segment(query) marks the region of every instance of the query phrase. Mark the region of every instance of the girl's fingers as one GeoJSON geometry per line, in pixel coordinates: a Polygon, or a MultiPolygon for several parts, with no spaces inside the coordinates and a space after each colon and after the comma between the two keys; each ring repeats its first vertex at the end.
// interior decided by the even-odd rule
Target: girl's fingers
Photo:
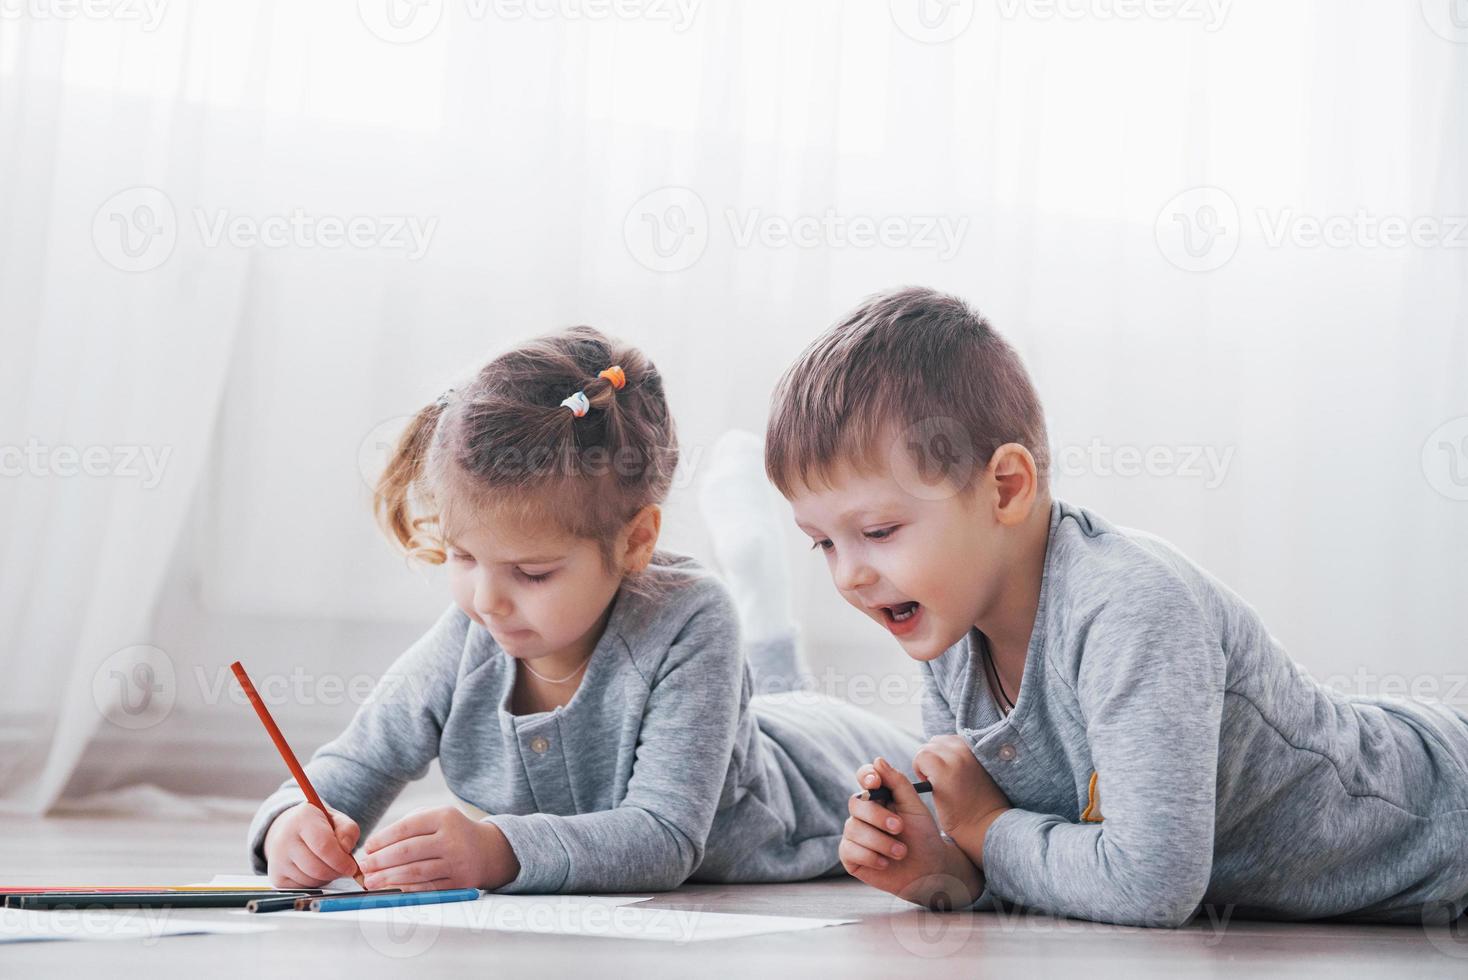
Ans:
{"type": "Polygon", "coordinates": [[[288,854],[288,859],[295,867],[295,873],[291,876],[299,879],[303,876],[312,883],[309,887],[315,887],[321,883],[328,882],[339,876],[337,872],[324,862],[302,841],[298,840],[288,854]]]}
{"type": "Polygon", "coordinates": [[[861,767],[857,772],[857,778],[859,785],[866,789],[872,789],[881,786],[881,779],[873,765],[868,764],[861,767]]]}
{"type": "Polygon", "coordinates": [[[902,819],[882,804],[869,800],[862,800],[855,796],[848,798],[848,809],[850,816],[892,834],[902,833],[903,825],[902,819]]]}
{"type": "Polygon", "coordinates": [[[327,880],[351,874],[356,870],[356,863],[343,848],[341,842],[323,818],[320,822],[312,821],[301,828],[301,839],[317,859],[334,871],[327,880]]]}
{"type": "Polygon", "coordinates": [[[851,841],[873,851],[895,860],[900,860],[907,855],[907,847],[903,842],[853,818],[847,821],[843,839],[851,841]]]}
{"type": "Polygon", "coordinates": [[[434,810],[424,810],[409,814],[387,827],[379,830],[371,836],[365,844],[365,848],[369,853],[376,851],[401,840],[431,834],[437,830],[439,825],[439,814],[434,810]]]}
{"type": "Polygon", "coordinates": [[[886,857],[849,839],[843,838],[838,848],[838,855],[849,872],[854,868],[866,867],[878,870],[884,870],[891,864],[886,857]]]}
{"type": "Polygon", "coordinates": [[[430,882],[446,876],[451,869],[446,860],[436,857],[429,859],[405,864],[370,873],[367,877],[371,883],[370,887],[389,887],[430,882]]]}
{"type": "Polygon", "coordinates": [[[426,860],[433,856],[434,840],[431,836],[421,836],[402,840],[372,852],[362,860],[362,869],[367,872],[382,870],[426,860]]]}

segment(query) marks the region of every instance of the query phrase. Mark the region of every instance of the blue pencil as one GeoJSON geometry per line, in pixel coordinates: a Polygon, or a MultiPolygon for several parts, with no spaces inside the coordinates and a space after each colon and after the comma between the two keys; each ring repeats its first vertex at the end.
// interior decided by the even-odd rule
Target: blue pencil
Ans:
{"type": "Polygon", "coordinates": [[[465,888],[390,894],[356,895],[337,895],[314,900],[309,905],[310,911],[319,912],[345,911],[467,901],[474,901],[481,897],[480,889],[465,888]]]}

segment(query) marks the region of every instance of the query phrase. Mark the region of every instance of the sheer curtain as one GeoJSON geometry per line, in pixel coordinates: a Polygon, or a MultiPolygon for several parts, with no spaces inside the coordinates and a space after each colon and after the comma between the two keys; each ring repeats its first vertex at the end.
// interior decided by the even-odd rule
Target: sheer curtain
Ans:
{"type": "MultiPolygon", "coordinates": [[[[242,648],[267,672],[379,670],[446,600],[434,579],[396,562],[367,519],[367,479],[401,419],[508,342],[560,325],[587,321],[645,346],[666,374],[687,462],[668,512],[667,543],[702,555],[705,537],[690,502],[703,450],[728,426],[759,429],[773,381],[810,338],[868,291],[917,281],[972,299],[1024,352],[1048,406],[1059,496],[1168,537],[1254,603],[1302,664],[1355,690],[1417,682],[1417,693],[1452,696],[1464,639],[1452,604],[1468,585],[1468,316],[1465,312],[1468,46],[1448,0],[1353,9],[1323,2],[1152,5],[1141,19],[1112,4],[634,3],[597,16],[578,4],[361,4],[169,5],[158,24],[0,22],[0,104],[4,113],[4,318],[7,338],[5,444],[23,443],[61,398],[93,406],[53,439],[102,444],[123,422],[116,390],[149,407],[130,438],[177,448],[162,493],[141,494],[31,477],[3,482],[24,515],[2,531],[10,671],[42,719],[7,724],[48,777],[5,776],[5,804],[41,810],[55,800],[96,725],[93,666],[129,645],[157,645],[178,677],[178,705],[157,730],[222,726],[212,676],[242,648]],[[92,217],[112,193],[141,185],[164,192],[176,213],[174,254],[158,268],[126,273],[97,260],[92,217]],[[170,544],[183,532],[170,570],[177,600],[153,619],[170,544]],[[44,351],[83,329],[99,341],[44,351]]],[[[835,594],[791,528],[797,603],[813,663],[844,681],[907,667],[835,594]]],[[[283,725],[320,723],[323,707],[285,696],[276,708],[283,725]]],[[[111,772],[149,770],[111,725],[111,772]]],[[[871,707],[914,718],[908,702],[871,707]]]]}

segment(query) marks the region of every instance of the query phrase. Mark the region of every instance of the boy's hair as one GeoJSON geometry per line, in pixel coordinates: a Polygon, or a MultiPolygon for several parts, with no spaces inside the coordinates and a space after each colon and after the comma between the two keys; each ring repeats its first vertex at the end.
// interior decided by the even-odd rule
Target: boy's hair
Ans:
{"type": "Polygon", "coordinates": [[[577,326],[532,340],[492,359],[465,388],[453,390],[421,409],[408,425],[376,487],[374,506],[379,523],[410,557],[441,564],[455,526],[487,508],[533,527],[549,524],[575,536],[598,541],[609,570],[616,533],[643,507],[664,502],[680,453],[660,374],[646,355],[587,326],[577,326]],[[561,401],[582,391],[591,406],[581,418],[561,401]],[[616,365],[623,369],[626,385],[619,390],[601,372],[616,365]]]}
{"type": "Polygon", "coordinates": [[[865,469],[879,466],[899,444],[925,473],[936,462],[961,492],[967,490],[1000,445],[1013,442],[1025,446],[1034,457],[1042,490],[1047,484],[1049,456],[1043,409],[1019,355],[986,321],[959,298],[927,288],[906,287],[873,296],[810,344],[777,385],[767,428],[765,458],[768,477],[785,496],[828,477],[843,462],[865,469]]]}

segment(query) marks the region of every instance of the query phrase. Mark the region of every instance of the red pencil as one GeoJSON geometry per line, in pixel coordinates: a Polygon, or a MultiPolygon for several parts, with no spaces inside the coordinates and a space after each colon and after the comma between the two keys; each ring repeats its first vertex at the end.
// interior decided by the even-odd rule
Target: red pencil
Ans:
{"type": "MultiPolygon", "coordinates": [[[[280,731],[244,669],[241,662],[235,660],[231,668],[290,771],[310,803],[320,809],[334,830],[334,824],[330,813],[308,779],[302,767],[280,731]]],[[[364,877],[358,866],[352,877],[365,889],[364,877]]]]}

